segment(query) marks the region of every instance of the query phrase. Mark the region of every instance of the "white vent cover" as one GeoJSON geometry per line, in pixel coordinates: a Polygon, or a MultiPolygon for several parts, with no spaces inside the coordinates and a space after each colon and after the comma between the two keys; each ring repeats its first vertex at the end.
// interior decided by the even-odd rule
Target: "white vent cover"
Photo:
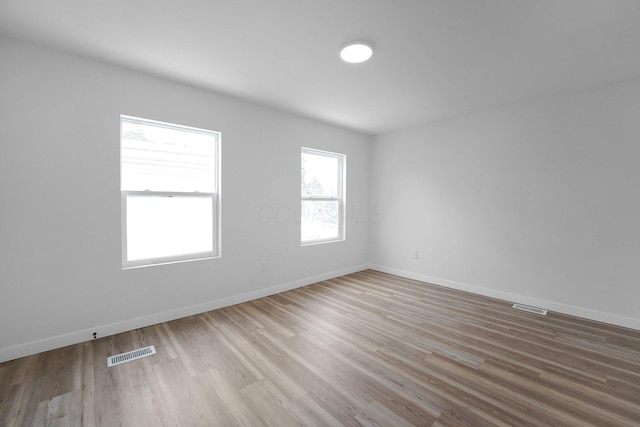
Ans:
{"type": "Polygon", "coordinates": [[[547,315],[547,310],[539,308],[515,303],[512,307],[512,308],[521,310],[541,315],[547,315]]]}
{"type": "Polygon", "coordinates": [[[108,367],[114,366],[120,364],[144,357],[152,355],[156,353],[155,347],[152,345],[147,347],[131,351],[117,355],[113,356],[107,358],[107,363],[108,367]]]}

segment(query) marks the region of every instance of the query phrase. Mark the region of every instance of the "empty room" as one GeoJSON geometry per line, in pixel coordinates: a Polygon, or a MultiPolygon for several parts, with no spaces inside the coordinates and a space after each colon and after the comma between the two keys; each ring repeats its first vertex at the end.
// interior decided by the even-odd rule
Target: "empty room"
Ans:
{"type": "Polygon", "coordinates": [[[270,0],[57,0],[0,0],[0,426],[640,426],[640,87],[640,2],[633,0],[270,0]]]}

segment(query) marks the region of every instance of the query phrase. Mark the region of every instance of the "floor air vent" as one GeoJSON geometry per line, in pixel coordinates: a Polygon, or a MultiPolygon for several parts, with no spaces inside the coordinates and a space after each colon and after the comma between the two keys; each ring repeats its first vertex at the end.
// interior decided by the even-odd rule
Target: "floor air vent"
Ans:
{"type": "Polygon", "coordinates": [[[535,307],[525,305],[521,304],[513,304],[512,308],[521,310],[541,315],[547,315],[547,310],[535,307]]]}
{"type": "Polygon", "coordinates": [[[155,347],[152,345],[147,347],[131,351],[117,355],[113,356],[107,358],[107,363],[108,367],[114,366],[120,364],[151,355],[156,354],[155,347]]]}

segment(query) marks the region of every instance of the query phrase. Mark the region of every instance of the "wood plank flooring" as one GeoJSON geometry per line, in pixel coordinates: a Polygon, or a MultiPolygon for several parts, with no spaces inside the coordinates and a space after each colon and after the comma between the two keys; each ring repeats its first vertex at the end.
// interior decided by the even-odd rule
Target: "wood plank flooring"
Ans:
{"type": "Polygon", "coordinates": [[[371,271],[364,271],[250,302],[0,364],[0,426],[311,426],[640,426],[640,332],[552,313],[544,317],[511,309],[508,303],[371,271]],[[149,345],[155,345],[158,354],[107,369],[106,357],[149,345]]]}

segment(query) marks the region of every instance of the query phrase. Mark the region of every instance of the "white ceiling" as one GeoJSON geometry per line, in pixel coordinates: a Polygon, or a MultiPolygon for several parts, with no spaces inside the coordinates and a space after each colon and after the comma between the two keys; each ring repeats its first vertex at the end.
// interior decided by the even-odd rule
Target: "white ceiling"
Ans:
{"type": "Polygon", "coordinates": [[[0,0],[0,33],[115,63],[201,87],[232,95],[311,118],[374,134],[409,126],[413,124],[465,114],[521,100],[616,81],[640,75],[640,0],[205,0],[0,0]],[[357,38],[374,44],[374,58],[365,64],[348,64],[340,62],[338,50],[341,45],[357,38]]]}

